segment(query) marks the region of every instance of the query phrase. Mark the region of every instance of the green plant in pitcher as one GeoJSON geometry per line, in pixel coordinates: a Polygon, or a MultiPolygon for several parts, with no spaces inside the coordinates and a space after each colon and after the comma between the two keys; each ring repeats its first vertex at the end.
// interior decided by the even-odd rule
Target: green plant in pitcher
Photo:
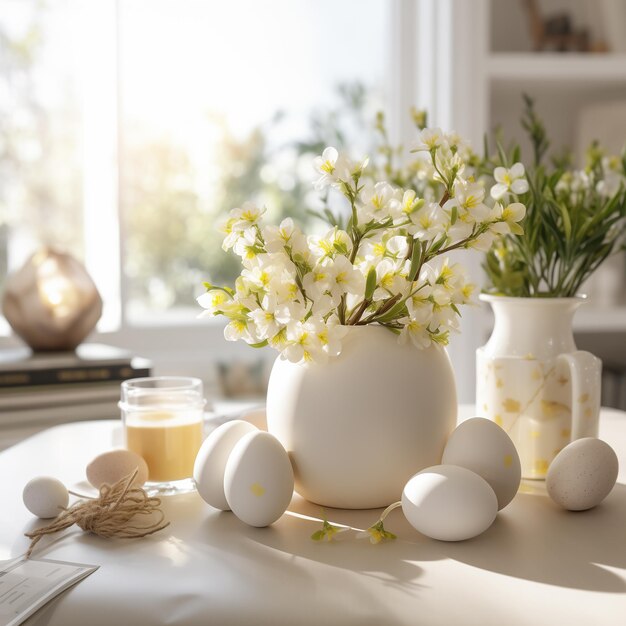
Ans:
{"type": "Polygon", "coordinates": [[[527,183],[516,177],[520,172],[508,165],[520,161],[521,155],[519,145],[505,151],[499,138],[496,142],[497,152],[492,156],[485,156],[480,171],[489,177],[492,172],[497,184],[491,190],[492,196],[500,199],[524,202],[527,215],[521,223],[526,234],[523,238],[505,235],[486,254],[484,265],[489,281],[488,292],[501,295],[523,297],[570,297],[576,295],[582,284],[609,256],[623,248],[626,235],[626,152],[620,157],[608,154],[595,142],[587,150],[585,168],[574,169],[567,156],[547,162],[547,154],[550,144],[545,127],[536,113],[533,101],[525,95],[525,108],[522,123],[533,147],[533,162],[526,172],[527,183]]]}

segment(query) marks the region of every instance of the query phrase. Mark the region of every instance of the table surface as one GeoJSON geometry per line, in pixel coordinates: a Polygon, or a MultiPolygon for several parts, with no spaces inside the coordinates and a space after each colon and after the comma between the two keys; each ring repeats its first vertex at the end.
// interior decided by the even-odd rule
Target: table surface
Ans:
{"type": "MultiPolygon", "coordinates": [[[[100,565],[96,572],[32,616],[27,623],[63,626],[125,624],[308,625],[478,624],[483,625],[626,624],[626,412],[603,409],[599,435],[614,447],[622,464],[617,485],[601,506],[576,514],[559,509],[546,497],[543,482],[524,482],[518,494],[483,535],[465,542],[449,543],[427,539],[409,526],[399,509],[389,516],[385,527],[399,536],[396,541],[375,545],[347,531],[331,543],[311,541],[310,535],[320,527],[320,508],[295,496],[286,514],[271,527],[260,529],[246,526],[231,513],[213,510],[194,493],[164,498],[163,508],[171,526],[158,534],[139,540],[106,540],[73,528],[35,552],[35,556],[100,565]]],[[[85,466],[95,454],[120,444],[120,421],[71,423],[49,429],[1,453],[0,560],[22,555],[29,544],[23,533],[40,525],[23,507],[20,491],[29,478],[43,474],[57,476],[69,486],[81,483],[85,466]]],[[[329,521],[364,529],[376,521],[379,511],[348,511],[327,509],[329,521]]],[[[470,416],[472,407],[461,407],[461,418],[470,416]]]]}

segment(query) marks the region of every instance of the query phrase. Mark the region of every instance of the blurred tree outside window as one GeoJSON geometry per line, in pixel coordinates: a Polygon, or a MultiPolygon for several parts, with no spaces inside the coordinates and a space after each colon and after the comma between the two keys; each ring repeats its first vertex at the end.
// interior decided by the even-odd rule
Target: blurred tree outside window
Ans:
{"type": "Polygon", "coordinates": [[[8,270],[20,265],[40,245],[56,245],[70,250],[80,259],[83,254],[81,164],[81,114],[79,86],[76,81],[75,58],[79,55],[78,40],[72,16],[77,3],[71,0],[58,1],[52,6],[45,2],[2,0],[0,6],[0,290],[3,285],[8,270]]]}
{"type": "Polygon", "coordinates": [[[83,151],[83,138],[100,136],[85,129],[84,124],[98,124],[98,114],[81,109],[95,100],[82,97],[81,89],[93,88],[94,79],[80,81],[88,54],[107,56],[116,67],[117,105],[109,119],[117,119],[117,176],[122,257],[122,289],[125,317],[132,325],[170,320],[189,321],[196,315],[195,297],[202,291],[202,281],[229,282],[237,273],[236,259],[222,251],[219,224],[229,210],[249,199],[268,206],[268,218],[278,221],[288,214],[302,223],[313,219],[306,210],[316,207],[311,160],[327,145],[345,146],[359,156],[370,152],[375,112],[388,103],[390,3],[385,0],[282,0],[211,2],[196,0],[118,0],[116,21],[117,37],[100,38],[97,50],[88,51],[89,35],[79,29],[97,28],[97,20],[80,21],[77,0],[0,0],[0,269],[0,280],[41,244],[55,244],[82,258],[99,232],[83,235],[85,211],[98,219],[98,202],[86,202],[84,171],[95,146],[83,151]]]}

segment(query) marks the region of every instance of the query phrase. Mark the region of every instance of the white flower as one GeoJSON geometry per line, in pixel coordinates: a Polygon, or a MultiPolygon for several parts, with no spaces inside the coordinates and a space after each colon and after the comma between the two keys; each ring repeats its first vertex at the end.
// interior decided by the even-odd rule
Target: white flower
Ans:
{"type": "Polygon", "coordinates": [[[523,234],[523,228],[517,223],[524,218],[526,209],[524,205],[520,203],[513,203],[504,208],[496,202],[490,213],[489,218],[491,222],[489,226],[489,232],[493,234],[502,235],[512,233],[519,235],[523,234]]]}
{"type": "Polygon", "coordinates": [[[521,203],[517,202],[509,205],[503,210],[502,215],[502,219],[508,222],[517,222],[521,221],[524,217],[526,212],[526,207],[521,203]]]}
{"type": "Polygon", "coordinates": [[[340,324],[339,319],[335,314],[327,319],[325,332],[318,334],[324,350],[327,352],[329,356],[337,356],[340,354],[342,346],[341,341],[344,338],[348,331],[347,327],[340,324]]]}
{"type": "Polygon", "coordinates": [[[464,221],[475,222],[484,221],[487,217],[489,213],[489,209],[483,202],[485,194],[485,190],[482,184],[474,182],[470,182],[463,180],[459,180],[455,185],[455,197],[459,211],[459,218],[464,221]]]}
{"type": "MultiPolygon", "coordinates": [[[[233,244],[233,251],[245,261],[249,261],[255,258],[259,252],[256,230],[252,227],[242,230],[234,230],[227,240],[231,241],[234,235],[236,238],[233,244]]],[[[225,239],[224,246],[226,243],[225,239]]]]}
{"type": "Polygon", "coordinates": [[[413,149],[413,151],[430,151],[439,147],[440,147],[444,139],[443,134],[440,128],[425,128],[420,133],[417,145],[413,149]]]}
{"type": "Polygon", "coordinates": [[[413,309],[410,317],[400,321],[404,324],[400,334],[399,339],[400,343],[405,344],[410,341],[413,345],[419,348],[428,348],[432,343],[431,335],[428,329],[431,317],[431,310],[427,307],[413,309]]]}
{"type": "Polygon", "coordinates": [[[217,315],[224,308],[224,304],[232,299],[232,297],[222,289],[211,289],[197,298],[198,304],[206,310],[201,313],[201,317],[217,315]]]}
{"type": "Polygon", "coordinates": [[[296,321],[287,326],[287,333],[288,343],[282,353],[288,360],[294,363],[302,362],[323,361],[327,355],[323,350],[321,341],[317,334],[317,329],[312,323],[296,321]]]}
{"type": "Polygon", "coordinates": [[[327,258],[332,258],[338,254],[342,254],[346,255],[350,253],[352,249],[352,242],[349,236],[346,232],[336,227],[331,230],[321,237],[313,235],[308,238],[308,244],[312,253],[320,259],[327,258]]]}
{"type": "Polygon", "coordinates": [[[277,298],[280,302],[293,301],[297,298],[301,297],[300,291],[297,284],[295,271],[293,271],[286,267],[281,270],[274,271],[270,282],[269,289],[277,298]]]}
{"type": "Polygon", "coordinates": [[[333,279],[332,272],[332,268],[328,263],[320,262],[313,267],[312,270],[303,277],[302,282],[305,291],[308,297],[313,299],[314,301],[320,298],[323,294],[327,294],[331,288],[331,282],[333,279]]]}
{"type": "Polygon", "coordinates": [[[419,210],[424,204],[424,199],[417,197],[416,191],[409,189],[403,192],[401,200],[392,207],[393,210],[394,224],[401,224],[405,223],[407,219],[411,219],[411,216],[419,210]]]}
{"type": "Polygon", "coordinates": [[[259,340],[256,335],[253,323],[252,321],[244,317],[239,317],[241,318],[232,319],[227,325],[224,330],[224,336],[226,340],[231,341],[242,339],[248,343],[257,343],[259,340]]]}
{"type": "Polygon", "coordinates": [[[426,241],[432,240],[437,238],[446,231],[449,226],[449,218],[447,214],[437,202],[432,202],[418,210],[418,211],[410,216],[414,226],[408,228],[415,239],[426,241]]]}
{"type": "Polygon", "coordinates": [[[266,250],[271,253],[281,252],[288,246],[293,254],[304,252],[307,248],[306,238],[295,224],[291,218],[287,218],[283,220],[279,226],[268,225],[263,228],[262,232],[266,250]]]}
{"type": "Polygon", "coordinates": [[[312,314],[320,317],[324,317],[330,313],[334,309],[338,306],[340,300],[331,296],[328,292],[324,292],[314,298],[313,302],[311,305],[311,310],[312,314]]]}
{"type": "MultiPolygon", "coordinates": [[[[450,305],[438,306],[437,305],[433,307],[433,312],[430,325],[430,329],[436,334],[448,333],[451,331],[458,331],[459,323],[458,317],[456,313],[450,305]]],[[[433,335],[431,333],[431,339],[433,339],[433,335]]]]}
{"type": "Polygon", "coordinates": [[[234,230],[244,230],[258,223],[258,222],[267,209],[257,207],[253,202],[245,202],[241,208],[235,208],[231,210],[229,217],[233,221],[232,228],[234,230]]]}
{"type": "Polygon", "coordinates": [[[502,167],[496,167],[494,171],[494,176],[496,183],[491,189],[491,197],[496,200],[503,198],[507,193],[511,192],[518,195],[527,192],[529,188],[529,184],[525,178],[525,171],[524,166],[521,162],[517,162],[509,169],[502,167]]]}
{"type": "Polygon", "coordinates": [[[353,266],[349,259],[342,255],[338,255],[331,264],[330,280],[331,284],[330,290],[332,295],[336,297],[347,293],[355,295],[361,295],[364,289],[365,278],[361,272],[353,266]]]}
{"type": "MultiPolygon", "coordinates": [[[[393,259],[405,259],[408,249],[408,243],[406,237],[401,235],[395,235],[390,237],[379,239],[378,241],[374,238],[368,239],[361,246],[361,253],[363,258],[370,262],[381,260],[386,257],[393,259]]],[[[368,266],[363,275],[367,275],[368,266]]]]}
{"type": "MultiPolygon", "coordinates": [[[[484,252],[488,252],[491,248],[496,238],[504,233],[494,232],[491,225],[490,230],[480,235],[475,239],[468,244],[469,248],[484,252]]],[[[499,224],[503,224],[506,228],[506,223],[502,222],[499,224]]],[[[497,223],[492,226],[497,227],[497,223]]]]}
{"type": "Polygon", "coordinates": [[[294,320],[301,319],[305,314],[305,307],[297,301],[280,302],[274,294],[267,294],[262,297],[259,307],[253,309],[249,314],[255,325],[257,335],[260,340],[268,339],[277,335],[282,327],[294,320]]]}
{"type": "Polygon", "coordinates": [[[221,224],[220,228],[221,232],[225,235],[222,245],[222,250],[227,251],[231,249],[240,236],[240,231],[232,229],[236,220],[229,218],[221,224]]]}
{"type": "Polygon", "coordinates": [[[389,217],[394,207],[397,205],[396,192],[393,187],[386,182],[379,182],[374,185],[368,182],[364,186],[361,192],[361,198],[363,205],[359,206],[359,214],[360,220],[367,223],[371,220],[382,221],[389,217]]]}
{"type": "Polygon", "coordinates": [[[360,161],[354,161],[350,159],[344,154],[340,154],[336,162],[335,167],[334,176],[337,182],[342,182],[351,185],[354,178],[360,177],[363,171],[368,166],[369,159],[367,158],[360,161]]]}
{"type": "Polygon", "coordinates": [[[422,269],[419,279],[423,286],[418,293],[412,297],[413,303],[417,303],[426,299],[430,302],[438,306],[448,305],[451,299],[450,290],[444,283],[445,279],[444,275],[429,264],[425,264],[422,269]]]}
{"type": "Polygon", "coordinates": [[[394,261],[390,259],[384,259],[376,265],[377,284],[377,288],[374,292],[373,297],[373,301],[379,301],[403,292],[407,290],[410,286],[405,277],[401,275],[403,265],[403,261],[394,261]]]}
{"type": "Polygon", "coordinates": [[[241,275],[244,280],[247,287],[253,290],[266,290],[269,286],[270,282],[272,279],[272,273],[270,265],[262,265],[257,265],[249,269],[244,269],[241,275]]]}
{"type": "Polygon", "coordinates": [[[315,186],[318,189],[322,189],[335,183],[336,179],[334,175],[337,160],[339,155],[337,150],[333,147],[326,147],[321,156],[314,157],[313,165],[314,169],[322,176],[316,181],[315,186]]]}

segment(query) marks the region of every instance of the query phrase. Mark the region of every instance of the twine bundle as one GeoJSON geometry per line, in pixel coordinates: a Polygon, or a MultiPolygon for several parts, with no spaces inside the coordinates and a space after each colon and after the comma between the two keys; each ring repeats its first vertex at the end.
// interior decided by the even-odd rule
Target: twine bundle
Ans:
{"type": "Polygon", "coordinates": [[[105,484],[101,486],[99,496],[78,502],[66,509],[50,524],[24,535],[32,540],[26,555],[29,558],[38,541],[44,536],[59,532],[75,524],[83,530],[103,537],[138,538],[147,536],[165,528],[169,525],[160,507],[161,499],[150,496],[140,487],[130,488],[138,470],[136,470],[112,485],[105,484]],[[140,517],[149,518],[143,523],[137,523],[140,517]],[[156,520],[152,517],[157,514],[156,520]]]}

